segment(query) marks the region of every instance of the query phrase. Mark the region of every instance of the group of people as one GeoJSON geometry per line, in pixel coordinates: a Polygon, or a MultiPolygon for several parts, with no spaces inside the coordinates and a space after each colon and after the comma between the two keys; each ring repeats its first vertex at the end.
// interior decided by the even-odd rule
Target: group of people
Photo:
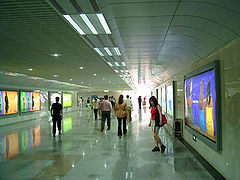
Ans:
{"type": "MultiPolygon", "coordinates": [[[[157,97],[152,96],[149,100],[150,108],[151,112],[151,116],[150,120],[149,125],[152,129],[152,130],[155,146],[152,150],[153,152],[158,151],[164,152],[166,148],[164,144],[162,142],[159,136],[159,133],[160,127],[164,126],[163,121],[162,109],[158,102],[156,98],[157,97]],[[159,147],[160,144],[160,149],[159,147]]],[[[115,110],[115,116],[117,117],[118,125],[118,130],[117,134],[120,140],[122,136],[122,135],[127,136],[127,129],[126,122],[128,117],[130,118],[129,120],[131,123],[131,116],[132,106],[133,108],[132,102],[129,97],[129,95],[125,96],[128,98],[124,101],[124,96],[120,95],[117,102],[116,101],[115,110]],[[122,129],[122,123],[123,125],[123,132],[122,129]]],[[[101,129],[99,130],[103,131],[105,127],[105,122],[107,119],[107,130],[111,130],[111,110],[113,109],[113,105],[112,104],[109,100],[108,95],[105,95],[103,100],[101,97],[99,101],[97,98],[94,98],[92,106],[94,110],[95,116],[95,120],[97,120],[98,109],[100,113],[101,111],[101,129]]],[[[56,103],[53,103],[51,109],[51,113],[53,124],[53,137],[55,137],[56,131],[56,123],[57,125],[60,136],[61,134],[61,130],[62,110],[62,106],[59,102],[59,97],[56,97],[56,103]]]]}

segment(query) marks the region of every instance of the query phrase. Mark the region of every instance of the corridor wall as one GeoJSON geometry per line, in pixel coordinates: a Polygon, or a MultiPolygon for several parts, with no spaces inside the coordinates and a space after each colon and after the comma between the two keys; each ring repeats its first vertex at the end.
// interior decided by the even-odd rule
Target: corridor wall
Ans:
{"type": "MultiPolygon", "coordinates": [[[[190,132],[183,125],[183,139],[186,141],[200,154],[220,173],[227,179],[240,179],[240,173],[239,169],[240,163],[240,157],[239,153],[240,149],[240,145],[238,141],[240,134],[240,110],[239,112],[240,101],[240,53],[239,49],[240,45],[240,38],[237,38],[222,48],[218,50],[206,58],[194,64],[190,67],[184,71],[167,80],[164,84],[167,84],[173,81],[177,81],[176,88],[176,107],[175,107],[177,119],[182,119],[184,124],[184,75],[190,72],[216,60],[220,60],[221,105],[221,120],[222,126],[221,130],[222,134],[222,151],[216,151],[202,141],[198,139],[194,141],[190,132]]],[[[163,85],[159,85],[158,89],[160,87],[163,85]]]]}

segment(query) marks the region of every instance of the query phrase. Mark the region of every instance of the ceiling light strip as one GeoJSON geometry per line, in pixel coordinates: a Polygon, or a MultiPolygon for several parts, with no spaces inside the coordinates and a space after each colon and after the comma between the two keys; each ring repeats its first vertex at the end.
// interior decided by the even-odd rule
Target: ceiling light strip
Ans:
{"type": "Polygon", "coordinates": [[[85,34],[82,30],[70,16],[71,15],[63,15],[66,20],[78,31],[81,35],[85,35],[85,34]]]}
{"type": "Polygon", "coordinates": [[[123,64],[121,65],[126,66],[126,63],[124,62],[121,63],[123,64]]]}
{"type": "Polygon", "coordinates": [[[112,56],[112,54],[110,50],[108,49],[110,48],[104,47],[105,50],[109,56],[112,56]]]}
{"type": "Polygon", "coordinates": [[[121,56],[121,54],[118,47],[114,47],[114,49],[117,55],[120,56],[121,56]]]}
{"type": "Polygon", "coordinates": [[[118,62],[115,62],[116,66],[120,66],[118,62]]]}
{"type": "Polygon", "coordinates": [[[111,67],[114,66],[109,62],[106,63],[111,67]]]}
{"type": "Polygon", "coordinates": [[[93,34],[98,34],[98,33],[90,21],[86,15],[87,14],[80,14],[80,16],[86,24],[90,30],[91,30],[93,34]]]}
{"type": "Polygon", "coordinates": [[[106,33],[107,34],[111,34],[111,32],[104,17],[102,13],[98,13],[100,14],[97,14],[97,16],[106,33]]]}
{"type": "Polygon", "coordinates": [[[98,48],[94,48],[94,49],[100,56],[104,56],[104,55],[98,48]]]}

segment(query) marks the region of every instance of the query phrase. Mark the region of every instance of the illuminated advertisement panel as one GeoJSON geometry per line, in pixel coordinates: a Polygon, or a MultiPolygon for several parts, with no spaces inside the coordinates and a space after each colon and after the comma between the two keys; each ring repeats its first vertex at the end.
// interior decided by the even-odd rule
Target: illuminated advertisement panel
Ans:
{"type": "Polygon", "coordinates": [[[2,115],[17,114],[18,112],[18,92],[16,91],[0,91],[0,116],[2,115]]]}
{"type": "Polygon", "coordinates": [[[166,94],[167,96],[167,114],[171,115],[172,117],[173,115],[173,104],[174,106],[173,97],[173,85],[169,85],[171,86],[167,86],[166,94]]]}
{"type": "Polygon", "coordinates": [[[22,92],[21,91],[20,96],[21,112],[26,112],[39,111],[41,106],[40,93],[41,92],[22,92]]]}
{"type": "Polygon", "coordinates": [[[71,107],[72,105],[72,94],[68,93],[63,93],[63,107],[71,107]]]}
{"type": "Polygon", "coordinates": [[[165,88],[166,90],[165,85],[162,89],[162,108],[163,112],[166,112],[166,99],[165,88]]]}
{"type": "Polygon", "coordinates": [[[220,94],[220,85],[219,67],[216,61],[212,68],[188,77],[185,77],[184,88],[185,92],[184,93],[184,102],[185,126],[189,127],[200,134],[207,139],[208,139],[214,143],[216,143],[218,137],[219,127],[219,123],[220,117],[219,113],[220,101],[220,94]]]}
{"type": "Polygon", "coordinates": [[[62,98],[61,99],[62,93],[58,92],[51,92],[50,95],[50,106],[54,103],[56,102],[56,97],[59,97],[60,101],[59,99],[59,103],[60,103],[63,101],[61,100],[62,98]]]}

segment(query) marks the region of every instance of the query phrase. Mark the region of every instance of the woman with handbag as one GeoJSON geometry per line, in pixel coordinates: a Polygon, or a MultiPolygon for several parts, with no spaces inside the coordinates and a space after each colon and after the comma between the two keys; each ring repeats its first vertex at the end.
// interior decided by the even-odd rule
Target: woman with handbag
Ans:
{"type": "Polygon", "coordinates": [[[163,144],[158,134],[159,134],[159,129],[164,125],[162,119],[162,109],[160,105],[159,105],[157,100],[156,97],[152,96],[149,100],[151,112],[151,117],[149,125],[149,127],[152,127],[153,136],[155,144],[155,146],[152,150],[152,152],[159,151],[160,151],[160,149],[158,145],[160,145],[161,149],[161,153],[163,153],[164,152],[166,147],[163,144]]]}
{"type": "Polygon", "coordinates": [[[122,131],[121,124],[123,120],[123,133],[126,137],[127,133],[126,125],[127,111],[127,105],[125,101],[123,99],[123,95],[120,95],[118,101],[116,105],[116,110],[115,114],[118,120],[118,135],[120,140],[122,136],[122,131]]]}

